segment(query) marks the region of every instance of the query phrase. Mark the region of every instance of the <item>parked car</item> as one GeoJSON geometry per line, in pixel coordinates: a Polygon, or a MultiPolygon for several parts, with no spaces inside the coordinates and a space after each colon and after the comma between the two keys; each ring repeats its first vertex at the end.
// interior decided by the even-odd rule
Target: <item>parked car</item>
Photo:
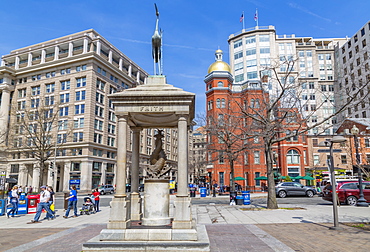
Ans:
{"type": "Polygon", "coordinates": [[[309,187],[296,182],[281,182],[275,186],[276,190],[276,195],[281,198],[283,198],[287,196],[302,196],[313,197],[317,192],[315,188],[309,187]]]}
{"type": "Polygon", "coordinates": [[[99,186],[98,189],[99,193],[102,195],[107,194],[105,193],[110,193],[110,194],[114,193],[114,189],[113,185],[101,185],[103,186],[99,186]]]}
{"type": "MultiPolygon", "coordinates": [[[[338,198],[340,203],[346,204],[354,206],[357,205],[357,202],[359,198],[359,185],[358,181],[352,181],[337,181],[337,187],[336,187],[338,198]]],[[[363,181],[362,184],[364,196],[366,202],[370,203],[370,181],[363,181]]],[[[323,196],[322,198],[327,201],[332,201],[332,190],[323,190],[323,196]]]]}

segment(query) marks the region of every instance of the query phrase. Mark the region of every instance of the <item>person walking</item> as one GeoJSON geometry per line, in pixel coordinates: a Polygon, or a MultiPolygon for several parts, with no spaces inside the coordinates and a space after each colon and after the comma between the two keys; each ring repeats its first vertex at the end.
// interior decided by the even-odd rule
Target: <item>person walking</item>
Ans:
{"type": "Polygon", "coordinates": [[[8,218],[11,217],[15,217],[15,213],[17,212],[18,208],[18,202],[19,198],[18,191],[18,186],[14,186],[10,192],[9,193],[8,202],[12,204],[12,207],[10,211],[6,214],[8,218]]]}
{"type": "Polygon", "coordinates": [[[99,196],[100,194],[98,188],[94,189],[92,194],[94,197],[94,207],[96,212],[99,212],[99,206],[100,200],[99,196]]]}
{"type": "Polygon", "coordinates": [[[45,210],[50,217],[49,220],[52,220],[56,218],[50,209],[49,204],[50,196],[50,192],[48,191],[46,186],[41,186],[40,189],[41,189],[40,196],[40,201],[37,207],[36,213],[34,219],[30,222],[26,224],[38,223],[42,223],[39,220],[40,217],[43,209],[45,209],[45,210]]]}
{"type": "Polygon", "coordinates": [[[74,216],[72,217],[77,217],[77,192],[75,184],[70,187],[70,196],[64,199],[67,200],[68,200],[68,208],[63,218],[68,218],[69,213],[72,208],[74,209],[74,216]]]}
{"type": "MultiPolygon", "coordinates": [[[[49,203],[49,207],[52,213],[55,215],[54,207],[55,205],[55,192],[54,192],[52,187],[50,186],[48,186],[47,189],[49,191],[50,195],[49,203]]],[[[48,212],[46,216],[44,219],[48,219],[52,217],[48,212]]]]}

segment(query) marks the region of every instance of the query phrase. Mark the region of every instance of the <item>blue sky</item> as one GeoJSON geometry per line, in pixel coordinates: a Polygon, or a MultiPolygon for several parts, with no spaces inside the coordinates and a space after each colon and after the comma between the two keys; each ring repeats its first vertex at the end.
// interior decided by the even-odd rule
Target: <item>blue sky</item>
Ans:
{"type": "Polygon", "coordinates": [[[311,36],[315,38],[329,38],[351,36],[369,20],[370,0],[312,0],[308,1],[288,0],[230,0],[226,1],[212,0],[110,0],[81,0],[77,1],[67,0],[1,0],[0,17],[0,55],[8,54],[12,50],[77,32],[88,29],[93,28],[150,74],[154,74],[151,53],[151,37],[154,31],[155,23],[154,1],[158,5],[160,16],[160,26],[164,32],[164,46],[163,50],[164,70],[168,83],[197,94],[196,107],[197,113],[203,113],[205,108],[205,86],[203,81],[209,66],[214,60],[214,52],[218,47],[224,51],[224,61],[229,62],[227,39],[229,35],[243,29],[239,19],[244,10],[245,20],[245,29],[256,25],[253,18],[257,7],[260,26],[274,25],[278,35],[285,34],[294,34],[298,36],[311,36]]]}

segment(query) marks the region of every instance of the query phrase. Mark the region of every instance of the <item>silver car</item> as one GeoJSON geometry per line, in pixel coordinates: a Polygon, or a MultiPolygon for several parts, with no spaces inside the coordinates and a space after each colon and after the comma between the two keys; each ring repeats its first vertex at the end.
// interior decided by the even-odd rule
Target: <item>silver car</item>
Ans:
{"type": "Polygon", "coordinates": [[[277,184],[275,188],[276,188],[276,195],[280,197],[281,198],[283,198],[287,196],[302,196],[313,197],[317,192],[315,188],[309,187],[296,182],[282,182],[278,184],[277,184]]]}
{"type": "Polygon", "coordinates": [[[113,185],[101,185],[103,186],[99,186],[98,189],[99,193],[102,195],[109,193],[111,194],[114,193],[114,189],[113,185]]]}

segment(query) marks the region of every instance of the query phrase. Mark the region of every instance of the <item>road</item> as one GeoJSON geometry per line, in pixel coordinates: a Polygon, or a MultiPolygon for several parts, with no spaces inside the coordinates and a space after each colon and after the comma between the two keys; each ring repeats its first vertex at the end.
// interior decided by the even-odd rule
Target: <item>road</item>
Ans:
{"type": "MultiPolygon", "coordinates": [[[[332,203],[324,200],[316,195],[312,198],[304,197],[295,197],[277,198],[278,204],[305,205],[331,205],[332,203]]],[[[204,198],[200,198],[198,194],[196,198],[192,198],[192,204],[196,205],[205,204],[228,204],[229,200],[228,196],[215,196],[217,197],[208,196],[204,198]]],[[[108,206],[114,195],[100,195],[100,206],[108,206]]],[[[265,206],[267,203],[267,197],[261,197],[259,198],[252,198],[251,203],[255,205],[260,205],[265,206]]],[[[63,197],[59,196],[56,200],[56,209],[62,209],[64,205],[63,197]]],[[[78,196],[78,208],[81,208],[85,196],[78,196]]]]}

